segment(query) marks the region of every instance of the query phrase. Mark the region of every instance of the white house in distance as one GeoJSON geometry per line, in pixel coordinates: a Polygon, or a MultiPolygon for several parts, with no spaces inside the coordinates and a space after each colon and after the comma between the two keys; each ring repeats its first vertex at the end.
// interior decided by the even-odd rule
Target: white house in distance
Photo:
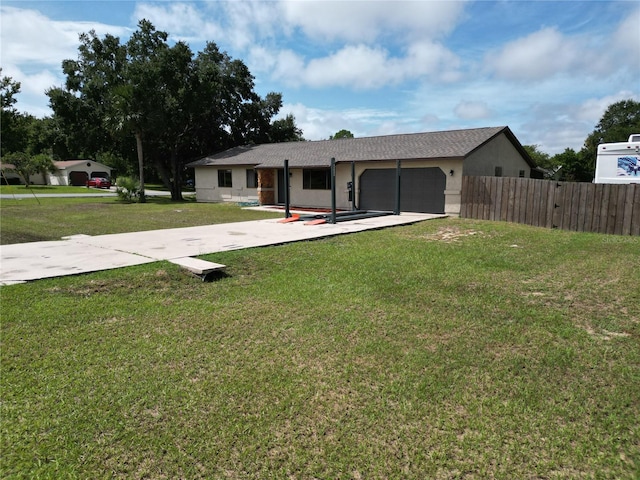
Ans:
{"type": "Polygon", "coordinates": [[[91,160],[69,160],[65,161],[59,161],[53,162],[57,169],[56,173],[48,174],[48,183],[51,185],[61,185],[84,186],[89,178],[98,177],[111,178],[112,168],[98,162],[91,160]]]}
{"type": "Polygon", "coordinates": [[[348,185],[352,179],[352,168],[355,173],[354,191],[357,208],[365,210],[394,211],[398,160],[401,166],[400,199],[401,211],[460,214],[462,175],[525,177],[535,176],[535,165],[509,127],[496,127],[360,138],[253,145],[237,147],[194,161],[186,166],[195,168],[196,197],[198,202],[245,202],[258,201],[261,205],[284,204],[284,161],[288,160],[290,180],[290,203],[292,207],[330,208],[331,204],[331,159],[336,158],[336,208],[349,210],[352,206],[348,185]]]}
{"type": "MultiPolygon", "coordinates": [[[[57,170],[55,173],[47,173],[46,180],[41,172],[29,176],[29,183],[35,185],[56,185],[79,186],[85,186],[88,178],[99,177],[111,178],[112,168],[98,162],[91,160],[69,160],[65,161],[55,161],[53,162],[57,170]]],[[[22,179],[13,170],[13,165],[9,164],[4,164],[3,175],[8,182],[15,183],[22,183],[22,179]]]]}

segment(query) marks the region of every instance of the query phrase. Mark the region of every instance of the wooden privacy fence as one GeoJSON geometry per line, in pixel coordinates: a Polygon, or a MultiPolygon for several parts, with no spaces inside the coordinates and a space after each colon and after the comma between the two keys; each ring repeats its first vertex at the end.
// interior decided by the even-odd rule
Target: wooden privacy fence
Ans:
{"type": "Polygon", "coordinates": [[[544,227],[576,231],[626,235],[640,235],[640,184],[601,184],[566,182],[521,178],[477,176],[464,176],[462,182],[461,217],[469,218],[512,222],[544,227]]]}

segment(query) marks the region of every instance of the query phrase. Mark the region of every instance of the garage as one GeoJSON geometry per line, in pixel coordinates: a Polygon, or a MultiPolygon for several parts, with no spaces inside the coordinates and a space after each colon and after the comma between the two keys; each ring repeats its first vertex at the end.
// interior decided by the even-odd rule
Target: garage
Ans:
{"type": "MultiPolygon", "coordinates": [[[[439,167],[430,167],[428,168],[401,168],[400,199],[400,210],[410,212],[433,213],[445,213],[445,200],[446,174],[439,167]]],[[[367,169],[361,175],[359,181],[360,197],[359,208],[366,210],[373,210],[394,211],[396,199],[396,169],[367,169]]]]}
{"type": "Polygon", "coordinates": [[[71,171],[69,174],[69,184],[73,186],[85,186],[88,178],[88,173],[83,171],[71,171]]]}

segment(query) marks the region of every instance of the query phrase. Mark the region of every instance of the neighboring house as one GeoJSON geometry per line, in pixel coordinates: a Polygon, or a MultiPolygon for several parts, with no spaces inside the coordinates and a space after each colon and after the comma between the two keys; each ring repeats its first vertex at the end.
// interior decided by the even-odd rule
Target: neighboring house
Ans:
{"type": "Polygon", "coordinates": [[[65,161],[59,161],[53,162],[58,170],[54,173],[48,174],[48,183],[51,185],[62,185],[85,186],[87,179],[95,177],[102,177],[111,178],[112,168],[92,160],[69,160],[65,161]]]}
{"type": "Polygon", "coordinates": [[[0,172],[1,176],[0,179],[2,185],[9,184],[18,184],[22,183],[19,175],[15,171],[15,165],[8,163],[0,163],[0,172]]]}
{"type": "Polygon", "coordinates": [[[330,169],[331,157],[336,160],[336,208],[348,210],[352,206],[348,184],[352,178],[352,165],[355,172],[355,199],[358,208],[369,210],[394,210],[396,195],[397,161],[401,166],[401,211],[460,214],[462,175],[531,177],[535,164],[508,127],[493,127],[450,131],[304,142],[293,142],[236,147],[195,161],[187,165],[195,169],[196,199],[201,202],[242,201],[258,201],[262,204],[282,204],[284,200],[284,159],[288,160],[290,173],[290,205],[297,207],[329,208],[331,204],[331,180],[330,169]]]}
{"type": "MultiPolygon", "coordinates": [[[[6,184],[19,185],[23,184],[23,180],[21,176],[15,171],[15,165],[8,163],[0,163],[1,176],[0,180],[2,184],[6,184]]],[[[44,184],[44,177],[41,173],[37,173],[29,176],[29,184],[44,184]]]]}

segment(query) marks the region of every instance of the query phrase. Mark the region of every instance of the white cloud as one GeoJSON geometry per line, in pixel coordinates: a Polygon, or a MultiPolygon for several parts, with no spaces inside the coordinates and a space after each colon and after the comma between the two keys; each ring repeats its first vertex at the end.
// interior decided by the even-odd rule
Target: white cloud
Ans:
{"type": "Polygon", "coordinates": [[[136,24],[139,20],[146,19],[152,23],[156,29],[169,33],[172,38],[189,42],[207,39],[214,41],[217,38],[224,37],[224,30],[218,23],[208,20],[204,14],[191,3],[175,3],[155,4],[141,3],[136,6],[131,18],[136,24]]]}
{"type": "Polygon", "coordinates": [[[403,62],[406,78],[412,78],[422,76],[430,77],[445,82],[453,82],[458,81],[461,77],[460,70],[462,66],[462,62],[460,58],[442,45],[427,41],[413,43],[409,46],[407,55],[403,62]]]}
{"type": "Polygon", "coordinates": [[[406,56],[395,57],[382,47],[374,47],[363,44],[348,45],[324,57],[314,58],[307,61],[300,55],[289,49],[274,53],[260,46],[251,50],[249,63],[251,68],[268,74],[275,80],[293,86],[306,86],[314,88],[341,87],[359,91],[376,89],[422,78],[432,78],[439,81],[454,81],[460,78],[459,72],[460,60],[442,46],[426,42],[410,45],[406,56]]]}
{"type": "Polygon", "coordinates": [[[340,2],[318,1],[286,1],[281,3],[284,20],[292,26],[300,28],[306,35],[312,38],[326,41],[343,40],[351,43],[372,42],[382,36],[397,35],[407,38],[415,37],[434,38],[452,30],[464,9],[464,2],[372,1],[352,1],[340,2]]]}
{"type": "Polygon", "coordinates": [[[640,9],[636,9],[624,18],[613,35],[612,38],[610,50],[617,53],[615,60],[622,62],[626,65],[633,71],[637,72],[640,68],[640,9]]]}
{"type": "Polygon", "coordinates": [[[497,77],[512,80],[539,80],[574,67],[576,61],[579,57],[579,52],[575,43],[567,39],[554,28],[546,28],[505,45],[497,52],[489,54],[487,61],[490,69],[494,71],[497,77]]]}
{"type": "Polygon", "coordinates": [[[486,103],[481,101],[462,101],[455,107],[454,112],[457,117],[464,120],[472,120],[485,119],[491,117],[491,111],[486,103]]]}
{"type": "Polygon", "coordinates": [[[633,99],[631,100],[640,101],[640,92],[622,91],[616,92],[618,93],[597,98],[589,98],[582,102],[577,110],[575,111],[574,116],[578,120],[590,122],[595,129],[595,127],[602,117],[606,110],[611,104],[624,100],[633,99]]]}
{"type": "Polygon", "coordinates": [[[100,23],[86,22],[55,21],[48,18],[37,11],[3,6],[0,11],[2,30],[2,37],[1,52],[3,65],[31,63],[43,64],[59,68],[63,59],[77,57],[77,48],[79,44],[79,34],[93,30],[99,35],[110,33],[114,35],[128,34],[128,30],[123,27],[118,27],[100,23]]]}
{"type": "Polygon", "coordinates": [[[394,111],[368,108],[359,108],[339,110],[312,108],[300,103],[294,104],[284,104],[278,117],[282,118],[289,114],[293,114],[296,120],[296,125],[302,129],[304,138],[308,140],[318,140],[327,139],[332,135],[343,129],[349,130],[357,137],[406,132],[406,128],[402,128],[403,117],[394,111]]]}
{"type": "MultiPolygon", "coordinates": [[[[273,2],[257,1],[244,2],[236,1],[222,3],[227,20],[226,24],[227,26],[225,34],[234,48],[241,49],[251,48],[259,37],[263,43],[266,39],[273,38],[279,34],[283,34],[282,15],[277,5],[273,2]]],[[[207,39],[217,41],[216,37],[207,39]]]]}
{"type": "Polygon", "coordinates": [[[0,10],[2,40],[0,46],[2,61],[2,75],[10,77],[21,84],[21,91],[17,96],[18,102],[17,109],[41,117],[51,114],[45,91],[54,86],[62,86],[64,81],[61,68],[62,60],[78,58],[79,34],[93,30],[100,36],[110,33],[115,36],[129,35],[130,31],[124,27],[95,22],[55,21],[34,10],[2,6],[0,10]]]}
{"type": "Polygon", "coordinates": [[[305,84],[314,87],[338,86],[362,89],[378,88],[390,83],[394,84],[398,82],[402,73],[398,68],[397,61],[388,59],[388,53],[380,48],[374,48],[362,45],[348,46],[327,57],[314,59],[309,62],[302,73],[302,77],[305,84]]]}
{"type": "Polygon", "coordinates": [[[485,68],[497,78],[509,80],[535,82],[558,75],[566,74],[589,79],[614,76],[619,72],[624,71],[637,77],[640,66],[640,35],[638,28],[640,21],[640,9],[635,9],[624,15],[619,25],[613,25],[608,34],[588,34],[572,35],[564,34],[555,27],[547,27],[506,44],[488,53],[485,57],[485,68]]]}

